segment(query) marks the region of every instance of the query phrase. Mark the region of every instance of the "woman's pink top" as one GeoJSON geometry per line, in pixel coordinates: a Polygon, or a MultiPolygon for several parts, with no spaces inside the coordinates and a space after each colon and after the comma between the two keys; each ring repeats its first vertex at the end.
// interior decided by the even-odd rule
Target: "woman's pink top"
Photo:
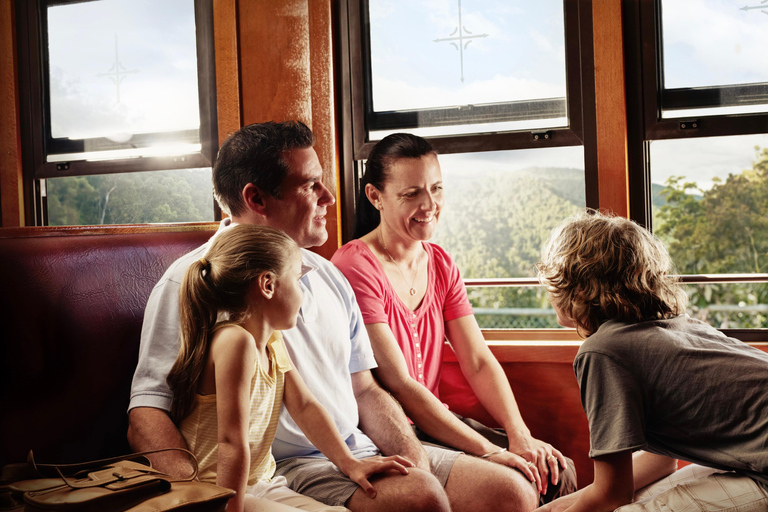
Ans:
{"type": "Polygon", "coordinates": [[[332,261],[348,279],[355,293],[365,324],[387,323],[403,353],[410,376],[427,387],[439,399],[439,387],[445,338],[445,322],[473,314],[459,270],[448,253],[438,246],[427,242],[422,243],[428,255],[428,281],[426,293],[420,305],[415,311],[411,311],[396,294],[379,261],[366,244],[358,239],[343,246],[334,254],[332,261]]]}

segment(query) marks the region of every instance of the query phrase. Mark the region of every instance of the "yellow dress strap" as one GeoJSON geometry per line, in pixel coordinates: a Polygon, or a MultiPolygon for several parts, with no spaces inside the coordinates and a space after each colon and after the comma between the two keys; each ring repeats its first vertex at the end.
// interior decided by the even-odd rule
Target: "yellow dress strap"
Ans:
{"type": "Polygon", "coordinates": [[[275,331],[271,336],[267,343],[267,347],[274,362],[275,368],[282,373],[284,373],[291,369],[290,359],[281,334],[280,331],[275,331]]]}

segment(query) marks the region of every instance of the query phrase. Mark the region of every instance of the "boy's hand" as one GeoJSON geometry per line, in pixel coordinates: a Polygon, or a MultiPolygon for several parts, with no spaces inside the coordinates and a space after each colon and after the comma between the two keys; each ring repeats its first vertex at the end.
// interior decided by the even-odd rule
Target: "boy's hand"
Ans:
{"type": "Polygon", "coordinates": [[[370,457],[356,460],[349,465],[349,468],[341,469],[351,480],[358,484],[371,499],[376,498],[376,491],[372,484],[367,479],[376,474],[394,470],[404,475],[408,474],[408,467],[415,467],[412,462],[402,456],[396,455],[387,457],[379,456],[370,457]]]}

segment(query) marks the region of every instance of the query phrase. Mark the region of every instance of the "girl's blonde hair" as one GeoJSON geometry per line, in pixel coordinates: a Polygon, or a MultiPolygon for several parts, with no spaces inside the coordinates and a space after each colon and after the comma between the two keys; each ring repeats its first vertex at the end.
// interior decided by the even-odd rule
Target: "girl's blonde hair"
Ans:
{"type": "Polygon", "coordinates": [[[280,275],[291,255],[298,254],[299,247],[288,235],[277,229],[265,226],[243,224],[233,226],[215,236],[205,256],[191,264],[186,272],[180,291],[181,347],[176,360],[167,378],[172,393],[171,418],[177,423],[186,417],[191,411],[206,362],[212,334],[220,312],[228,313],[229,322],[237,323],[243,319],[248,309],[247,295],[254,281],[265,271],[280,275]]]}
{"type": "Polygon", "coordinates": [[[574,322],[580,335],[585,337],[594,333],[603,321],[610,319],[632,322],[669,318],[684,313],[687,303],[687,296],[676,278],[671,275],[672,261],[663,243],[646,229],[627,219],[590,210],[568,219],[554,230],[542,250],[542,262],[537,264],[540,280],[547,290],[551,301],[565,316],[574,322]]]}

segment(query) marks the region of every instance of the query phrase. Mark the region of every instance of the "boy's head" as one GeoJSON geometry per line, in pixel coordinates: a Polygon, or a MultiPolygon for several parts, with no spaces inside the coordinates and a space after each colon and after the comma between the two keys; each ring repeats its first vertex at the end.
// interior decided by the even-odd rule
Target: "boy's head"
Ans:
{"type": "Polygon", "coordinates": [[[553,306],[558,312],[558,318],[570,321],[584,337],[594,333],[602,322],[611,319],[634,322],[672,317],[685,312],[687,297],[675,278],[669,275],[672,268],[672,262],[664,245],[650,232],[633,222],[621,217],[609,216],[590,210],[568,219],[553,231],[542,252],[542,261],[537,265],[540,279],[547,289],[553,306]]]}

